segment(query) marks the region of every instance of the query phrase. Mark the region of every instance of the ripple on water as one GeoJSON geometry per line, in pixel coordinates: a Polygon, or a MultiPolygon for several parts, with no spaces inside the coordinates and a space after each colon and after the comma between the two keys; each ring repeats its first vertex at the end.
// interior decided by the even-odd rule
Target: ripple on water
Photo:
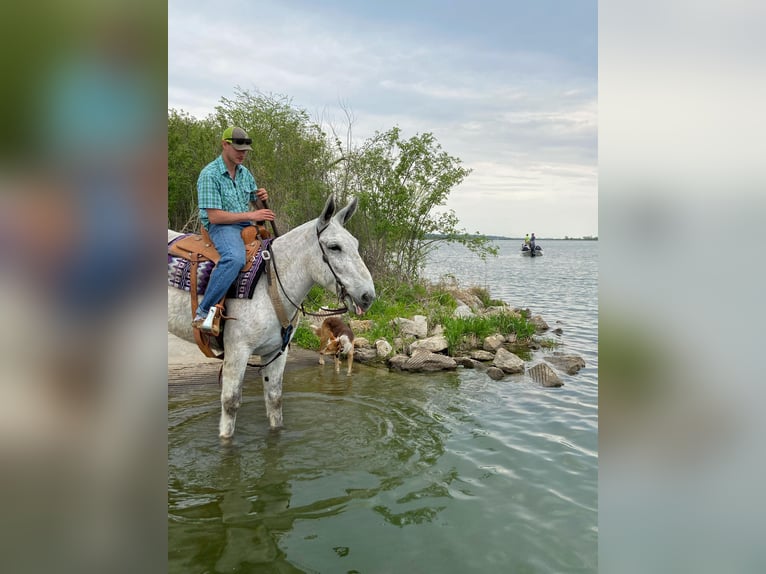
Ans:
{"type": "MultiPolygon", "coordinates": [[[[479,268],[460,258],[443,257],[444,262],[457,262],[455,272],[486,276],[492,295],[542,314],[552,327],[561,320],[561,351],[582,354],[587,364],[576,376],[562,375],[564,387],[544,390],[522,374],[495,382],[479,371],[407,376],[358,366],[351,378],[328,367],[295,371],[285,379],[284,430],[268,431],[260,383],[255,377],[248,379],[234,442],[223,446],[216,435],[220,406],[217,387],[169,397],[169,572],[275,571],[361,572],[386,571],[491,572],[594,572],[597,567],[597,422],[598,416],[596,288],[593,260],[561,242],[537,262],[508,253],[502,267],[479,268]]],[[[543,360],[546,350],[533,353],[533,361],[543,360]]]]}

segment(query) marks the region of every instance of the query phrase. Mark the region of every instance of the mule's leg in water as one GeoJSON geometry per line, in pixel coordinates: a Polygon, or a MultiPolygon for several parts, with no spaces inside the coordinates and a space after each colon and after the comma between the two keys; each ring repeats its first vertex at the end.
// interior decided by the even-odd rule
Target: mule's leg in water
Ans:
{"type": "Polygon", "coordinates": [[[282,384],[284,371],[287,357],[287,353],[285,352],[262,370],[263,388],[266,412],[269,421],[270,429],[276,429],[282,427],[283,422],[282,409],[282,384]]]}
{"type": "Polygon", "coordinates": [[[245,371],[250,354],[247,349],[231,349],[227,348],[223,364],[221,402],[222,408],[218,434],[222,438],[231,438],[234,434],[237,412],[241,403],[242,385],[245,371]]]}

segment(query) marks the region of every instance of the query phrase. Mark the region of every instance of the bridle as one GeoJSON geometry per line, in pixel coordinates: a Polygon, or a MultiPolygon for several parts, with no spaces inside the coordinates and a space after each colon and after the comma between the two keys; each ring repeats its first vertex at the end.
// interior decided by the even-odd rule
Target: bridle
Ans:
{"type": "MultiPolygon", "coordinates": [[[[271,251],[271,244],[269,244],[266,251],[263,255],[264,260],[271,264],[274,270],[278,285],[281,291],[287,299],[296,309],[301,311],[305,315],[321,317],[339,315],[348,312],[348,308],[344,303],[342,307],[334,309],[323,309],[323,311],[318,313],[307,311],[304,306],[303,302],[296,304],[289,295],[281,282],[275,260],[271,251]]],[[[336,282],[336,293],[340,302],[343,303],[348,296],[348,292],[345,286],[333,268],[326,253],[325,249],[320,239],[321,234],[329,225],[316,232],[317,240],[322,254],[322,258],[330,270],[336,282]]]]}
{"type": "MultiPolygon", "coordinates": [[[[271,248],[270,242],[261,255],[263,260],[269,268],[273,270],[278,287],[290,303],[295,307],[296,311],[291,320],[287,320],[280,302],[272,298],[272,302],[282,325],[281,331],[282,341],[282,346],[277,354],[264,364],[247,363],[249,367],[263,368],[275,361],[284,351],[290,341],[299,310],[305,315],[324,317],[346,313],[348,309],[345,303],[342,308],[332,309],[326,309],[319,313],[310,312],[305,309],[303,302],[296,304],[286,291],[281,281],[271,248]]],[[[320,240],[320,236],[326,227],[317,231],[317,238],[323,260],[327,265],[336,281],[336,289],[340,302],[348,296],[347,290],[330,263],[324,248],[320,240]]],[[[219,385],[221,379],[222,367],[219,373],[219,385]]]]}

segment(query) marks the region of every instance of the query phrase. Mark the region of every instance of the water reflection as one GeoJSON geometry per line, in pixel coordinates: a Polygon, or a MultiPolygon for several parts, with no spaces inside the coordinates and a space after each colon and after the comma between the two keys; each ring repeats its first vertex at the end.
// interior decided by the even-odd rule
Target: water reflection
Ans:
{"type": "Polygon", "coordinates": [[[263,472],[257,481],[253,483],[241,467],[242,453],[238,447],[222,447],[220,483],[224,493],[219,504],[221,522],[224,532],[221,551],[215,564],[215,570],[219,572],[234,572],[242,565],[279,564],[281,571],[294,571],[282,568],[287,565],[284,554],[279,548],[276,533],[290,529],[293,520],[289,512],[291,494],[288,476],[280,470],[279,459],[281,452],[279,441],[275,435],[268,435],[262,454],[263,472]]]}
{"type": "Polygon", "coordinates": [[[331,395],[344,395],[350,393],[353,379],[353,373],[350,377],[344,371],[340,373],[336,373],[331,369],[320,369],[316,378],[316,384],[320,393],[331,395]]]}
{"type": "MultiPolygon", "coordinates": [[[[285,393],[286,428],[278,432],[268,431],[259,390],[251,383],[238,419],[238,433],[234,443],[221,444],[214,433],[218,412],[216,389],[209,389],[209,400],[201,405],[199,396],[184,407],[178,398],[171,409],[169,493],[170,523],[170,572],[208,571],[212,572],[257,571],[255,567],[268,565],[269,571],[290,572],[313,571],[301,557],[316,551],[324,560],[346,558],[353,550],[352,544],[329,546],[325,523],[346,513],[355,515],[360,525],[379,523],[381,519],[396,528],[433,522],[444,509],[458,472],[453,468],[445,473],[433,468],[445,452],[445,441],[450,433],[442,417],[433,416],[431,400],[424,388],[410,384],[403,397],[399,385],[387,376],[383,385],[375,368],[366,374],[349,376],[326,369],[296,375],[285,393]],[[301,522],[301,538],[289,536],[296,522],[301,522]]],[[[456,406],[451,416],[463,417],[467,415],[456,406]]]]}
{"type": "MultiPolygon", "coordinates": [[[[202,571],[219,572],[238,571],[239,567],[263,564],[280,565],[280,572],[300,572],[285,561],[285,554],[278,547],[278,533],[290,529],[293,517],[288,511],[291,497],[290,482],[280,462],[284,449],[278,433],[271,433],[246,448],[236,444],[223,444],[215,440],[201,448],[187,451],[187,457],[174,450],[178,457],[171,457],[169,499],[172,540],[170,555],[170,572],[202,571]]],[[[191,424],[184,427],[191,432],[199,432],[199,424],[191,424]]],[[[211,413],[211,418],[218,415],[216,407],[211,413]]]]}

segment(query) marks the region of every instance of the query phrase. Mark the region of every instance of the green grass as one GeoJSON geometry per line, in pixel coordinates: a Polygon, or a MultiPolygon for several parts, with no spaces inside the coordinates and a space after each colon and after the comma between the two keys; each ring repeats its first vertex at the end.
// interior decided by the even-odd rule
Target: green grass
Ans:
{"type": "MultiPolygon", "coordinates": [[[[402,317],[411,319],[415,314],[427,317],[429,328],[440,323],[444,328],[444,334],[448,344],[448,351],[450,355],[479,346],[485,337],[498,333],[505,335],[515,334],[517,341],[524,343],[535,333],[535,327],[525,317],[510,313],[480,317],[458,318],[451,316],[458,304],[443,285],[434,285],[423,283],[389,283],[376,286],[377,297],[370,308],[361,319],[370,320],[373,326],[366,332],[356,334],[368,339],[371,343],[379,339],[384,339],[391,343],[400,335],[398,326],[393,324],[394,319],[402,317]]],[[[336,297],[316,285],[309,293],[304,303],[307,310],[318,311],[321,306],[334,308],[339,305],[336,297]]],[[[318,349],[319,340],[307,326],[298,326],[293,342],[300,347],[314,350],[318,349]]],[[[475,287],[469,290],[480,299],[485,306],[502,306],[504,302],[492,299],[486,289],[475,287]]],[[[341,317],[347,322],[358,317],[352,315],[341,317]]]]}
{"type": "Polygon", "coordinates": [[[480,287],[472,287],[469,291],[476,296],[477,296],[482,303],[486,307],[500,306],[505,305],[503,301],[492,299],[488,290],[484,288],[480,287]]]}
{"type": "Polygon", "coordinates": [[[507,336],[515,333],[517,341],[525,341],[535,333],[535,326],[527,321],[524,317],[510,314],[500,314],[483,317],[471,317],[465,318],[445,317],[440,321],[444,328],[444,335],[447,340],[449,354],[453,355],[457,352],[470,349],[480,345],[484,338],[497,333],[507,336]]]}
{"type": "Polygon", "coordinates": [[[296,329],[292,342],[294,344],[301,348],[319,351],[320,340],[308,326],[299,325],[296,329]]]}
{"type": "Polygon", "coordinates": [[[545,338],[537,341],[540,346],[547,349],[559,347],[560,343],[553,339],[549,338],[545,338]]]}

